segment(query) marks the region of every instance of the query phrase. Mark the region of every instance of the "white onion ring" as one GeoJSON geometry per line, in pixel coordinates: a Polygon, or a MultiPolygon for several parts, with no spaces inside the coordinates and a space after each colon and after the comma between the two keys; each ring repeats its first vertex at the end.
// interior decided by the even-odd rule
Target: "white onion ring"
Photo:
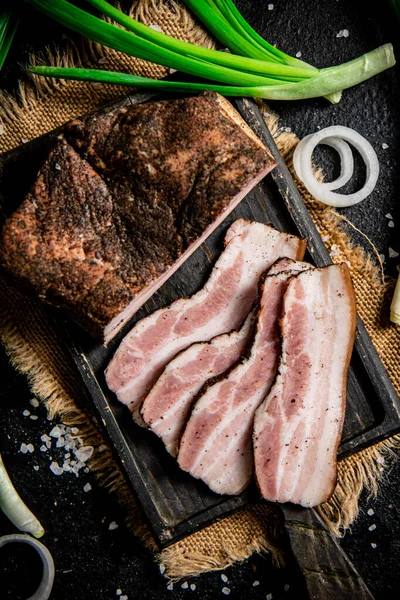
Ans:
{"type": "MultiPolygon", "coordinates": [[[[335,190],[345,185],[352,177],[354,170],[354,159],[349,144],[340,138],[335,136],[321,140],[321,144],[329,146],[333,148],[338,152],[341,163],[340,164],[340,174],[338,178],[329,182],[320,182],[327,190],[335,190]]],[[[299,151],[294,153],[293,160],[293,164],[296,172],[301,180],[301,165],[300,156],[306,143],[312,138],[314,134],[310,134],[300,141],[297,147],[299,151]]]]}
{"type": "MultiPolygon", "coordinates": [[[[354,130],[343,126],[331,126],[315,133],[305,141],[304,146],[299,144],[294,153],[293,160],[296,172],[298,176],[312,195],[321,202],[334,207],[345,207],[352,206],[365,199],[374,190],[379,174],[379,164],[376,153],[369,142],[354,130]],[[351,144],[358,150],[364,161],[366,166],[366,180],[364,186],[358,191],[354,193],[346,195],[334,192],[327,188],[325,184],[319,182],[315,179],[311,163],[311,156],[316,146],[324,140],[333,137],[339,138],[351,144]]],[[[342,177],[342,170],[339,179],[339,181],[342,177]]],[[[331,182],[336,184],[338,180],[331,182]]]]}

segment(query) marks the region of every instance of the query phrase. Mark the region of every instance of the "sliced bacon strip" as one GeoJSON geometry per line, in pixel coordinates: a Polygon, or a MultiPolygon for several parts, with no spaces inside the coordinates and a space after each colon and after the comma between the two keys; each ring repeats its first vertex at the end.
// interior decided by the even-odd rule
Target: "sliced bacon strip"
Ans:
{"type": "MultiPolygon", "coordinates": [[[[245,348],[252,331],[255,318],[254,311],[251,311],[241,329],[214,337],[211,341],[195,343],[179,353],[167,366],[145,399],[140,411],[144,421],[163,441],[167,450],[172,456],[176,456],[179,442],[192,402],[204,384],[211,379],[223,373],[238,361],[245,348]]],[[[286,270],[296,262],[291,259],[283,258],[274,263],[267,274],[275,274],[286,270]]]]}
{"type": "Polygon", "coordinates": [[[281,327],[283,342],[278,375],[275,383],[267,397],[256,413],[254,425],[254,454],[256,479],[263,497],[272,501],[297,503],[307,507],[315,506],[329,499],[334,489],[336,481],[336,458],[345,412],[347,374],[355,333],[356,308],[354,292],[347,266],[343,264],[330,266],[303,273],[292,279],[285,294],[281,327]]]}
{"type": "Polygon", "coordinates": [[[119,400],[129,405],[133,413],[138,407],[167,364],[179,351],[198,341],[206,341],[217,335],[238,328],[243,322],[249,312],[257,292],[257,284],[261,273],[280,257],[302,258],[306,245],[305,241],[291,235],[279,232],[263,224],[238,219],[229,229],[225,238],[226,247],[217,262],[208,281],[200,291],[190,298],[179,299],[168,307],[159,310],[138,322],[121,343],[106,372],[106,378],[110,389],[116,393],[119,400]]]}
{"type": "Polygon", "coordinates": [[[251,347],[239,363],[206,390],[200,397],[194,407],[182,437],[178,455],[178,461],[181,468],[206,482],[209,487],[217,493],[238,494],[245,489],[251,480],[253,469],[252,446],[251,440],[254,412],[269,390],[275,377],[280,350],[279,330],[277,320],[282,307],[282,299],[292,273],[311,266],[304,263],[295,263],[291,270],[266,277],[260,286],[260,298],[255,331],[251,347]]]}

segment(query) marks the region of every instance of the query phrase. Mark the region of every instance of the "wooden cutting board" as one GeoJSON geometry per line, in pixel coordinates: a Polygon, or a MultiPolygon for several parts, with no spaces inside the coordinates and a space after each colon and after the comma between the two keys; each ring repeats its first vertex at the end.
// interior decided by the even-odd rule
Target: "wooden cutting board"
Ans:
{"type": "MultiPolygon", "coordinates": [[[[166,546],[219,518],[223,517],[250,502],[261,501],[254,485],[237,497],[220,496],[210,491],[206,485],[181,471],[155,435],[139,427],[132,422],[128,409],[117,401],[105,384],[104,370],[123,336],[137,320],[162,306],[168,305],[178,297],[191,295],[203,286],[222,247],[225,233],[232,222],[239,217],[270,224],[278,229],[307,238],[309,260],[318,266],[330,264],[331,259],[311,219],[255,103],[251,100],[239,99],[232,102],[258,136],[274,153],[278,166],[238,206],[206,241],[135,315],[122,333],[106,348],[96,343],[82,330],[55,311],[51,311],[54,323],[75,361],[87,389],[89,400],[109,438],[130,485],[144,512],[154,536],[160,547],[166,546]]],[[[346,417],[339,455],[343,457],[400,431],[400,403],[386,372],[360,320],[358,318],[356,340],[349,374],[346,417]]],[[[55,130],[0,157],[0,197],[5,215],[10,214],[23,199],[60,130],[55,130]]],[[[155,96],[148,94],[137,94],[111,106],[152,101],[155,96]]]]}

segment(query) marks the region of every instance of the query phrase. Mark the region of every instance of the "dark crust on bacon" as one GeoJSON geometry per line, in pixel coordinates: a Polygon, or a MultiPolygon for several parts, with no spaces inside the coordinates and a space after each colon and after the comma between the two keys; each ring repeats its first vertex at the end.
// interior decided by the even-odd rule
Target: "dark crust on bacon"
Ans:
{"type": "MultiPolygon", "coordinates": [[[[356,301],[354,289],[349,271],[347,265],[343,264],[339,265],[347,280],[346,285],[349,297],[353,299],[351,303],[352,312],[352,316],[351,320],[352,324],[351,338],[354,342],[356,330],[356,318],[357,314],[356,307],[356,301]]],[[[342,392],[342,414],[345,415],[346,403],[347,375],[351,359],[353,348],[352,342],[349,346],[346,359],[346,367],[344,372],[342,392]]],[[[271,393],[275,385],[277,379],[281,372],[282,358],[282,354],[281,352],[279,359],[278,365],[274,381],[271,386],[269,394],[271,393]]],[[[335,443],[335,455],[336,457],[341,440],[342,431],[340,428],[335,443]]],[[[332,487],[326,499],[327,502],[332,496],[335,490],[337,482],[337,475],[335,479],[332,483],[332,487]]],[[[281,321],[282,323],[282,315],[278,320],[279,324],[279,335],[281,340],[283,339],[281,321]]],[[[254,477],[258,490],[261,492],[260,486],[257,477],[257,471],[255,468],[254,473],[254,477]]],[[[292,274],[293,279],[297,277],[303,272],[292,274]]],[[[325,269],[326,267],[314,268],[319,271],[325,269]]],[[[255,440],[253,433],[253,445],[255,440]]]]}
{"type": "Polygon", "coordinates": [[[269,151],[245,133],[221,108],[217,94],[205,93],[199,96],[125,107],[74,120],[64,128],[65,138],[59,139],[43,166],[34,186],[18,210],[6,221],[0,240],[0,265],[20,285],[37,293],[42,300],[67,310],[70,316],[102,340],[104,327],[126,307],[140,292],[170,268],[182,254],[215,220],[229,205],[234,197],[262,171],[275,163],[269,151]]]}

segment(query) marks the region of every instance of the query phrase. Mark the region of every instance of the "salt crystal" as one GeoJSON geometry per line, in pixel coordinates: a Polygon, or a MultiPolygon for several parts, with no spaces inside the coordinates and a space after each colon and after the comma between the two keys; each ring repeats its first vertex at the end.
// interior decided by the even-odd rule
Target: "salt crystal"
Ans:
{"type": "Polygon", "coordinates": [[[325,235],[321,237],[322,241],[326,242],[329,241],[329,236],[325,235]]]}
{"type": "Polygon", "coordinates": [[[60,475],[64,472],[62,468],[58,465],[58,463],[53,461],[50,465],[50,470],[56,475],[60,475]]]}
{"type": "Polygon", "coordinates": [[[260,582],[257,580],[255,581],[254,581],[252,585],[254,586],[252,587],[256,587],[259,586],[260,582]]]}
{"type": "Polygon", "coordinates": [[[229,595],[231,592],[230,588],[226,587],[223,587],[222,590],[221,590],[224,595],[229,595]]]}
{"type": "Polygon", "coordinates": [[[368,529],[372,532],[373,531],[376,529],[376,524],[372,524],[368,529]]]}
{"type": "Polygon", "coordinates": [[[162,33],[163,31],[161,27],[157,24],[152,24],[150,25],[149,26],[149,27],[156,31],[160,32],[162,33]]]}
{"type": "Polygon", "coordinates": [[[73,435],[77,435],[79,433],[79,429],[77,427],[73,427],[71,428],[71,432],[73,435]]]}
{"type": "Polygon", "coordinates": [[[371,547],[374,549],[376,549],[377,545],[376,543],[371,543],[371,547]]]}
{"type": "Polygon", "coordinates": [[[107,59],[104,57],[103,57],[99,59],[98,62],[100,64],[105,64],[107,59]]]}
{"type": "Polygon", "coordinates": [[[90,459],[93,453],[94,449],[92,446],[83,446],[75,451],[75,456],[83,463],[90,459]]]}
{"type": "Polygon", "coordinates": [[[42,452],[46,452],[48,448],[44,445],[43,444],[40,448],[41,453],[42,452]]]}
{"type": "Polygon", "coordinates": [[[22,443],[20,447],[20,452],[24,454],[26,454],[28,452],[27,445],[24,443],[22,443]]]}
{"type": "Polygon", "coordinates": [[[167,586],[167,590],[172,591],[173,589],[173,583],[169,583],[167,586]]]}
{"type": "Polygon", "coordinates": [[[84,471],[85,473],[89,473],[89,468],[87,467],[83,469],[85,470],[84,471]]]}
{"type": "Polygon", "coordinates": [[[272,600],[273,596],[270,592],[266,597],[266,600],[272,600]]]}
{"type": "Polygon", "coordinates": [[[389,219],[393,219],[392,215],[389,213],[388,213],[384,216],[389,219]]]}
{"type": "Polygon", "coordinates": [[[26,447],[29,453],[33,453],[34,449],[34,447],[32,443],[29,443],[26,447]]]}
{"type": "Polygon", "coordinates": [[[89,483],[88,483],[83,487],[83,491],[85,492],[89,492],[92,488],[91,484],[89,483]]]}
{"type": "Polygon", "coordinates": [[[182,589],[188,589],[189,585],[188,587],[188,583],[186,580],[181,586],[182,589]]]}
{"type": "Polygon", "coordinates": [[[382,262],[384,263],[385,261],[385,255],[383,254],[379,254],[379,256],[382,262]]]}
{"type": "Polygon", "coordinates": [[[196,590],[196,586],[193,582],[190,586],[191,591],[195,591],[196,590]]]}
{"type": "Polygon", "coordinates": [[[268,4],[268,10],[272,11],[274,8],[274,4],[270,3],[272,4],[268,4]]]}
{"type": "Polygon", "coordinates": [[[379,457],[378,457],[376,462],[379,464],[384,464],[385,461],[383,457],[381,456],[379,457]]]}
{"type": "Polygon", "coordinates": [[[64,459],[66,459],[70,458],[71,454],[69,452],[64,455],[64,459]]]}
{"type": "Polygon", "coordinates": [[[302,55],[301,51],[298,51],[295,56],[297,57],[295,58],[300,58],[302,55]]]}
{"type": "Polygon", "coordinates": [[[394,228],[395,225],[393,220],[390,220],[388,223],[388,227],[390,228],[394,228]]]}
{"type": "Polygon", "coordinates": [[[291,131],[291,127],[286,127],[285,130],[287,133],[291,133],[292,129],[291,131]]]}
{"type": "Polygon", "coordinates": [[[34,465],[34,467],[33,467],[35,471],[38,471],[39,470],[39,466],[38,465],[34,465]]]}
{"type": "Polygon", "coordinates": [[[228,580],[228,578],[225,574],[221,574],[221,579],[225,584],[228,580]]]}
{"type": "Polygon", "coordinates": [[[116,521],[112,521],[109,525],[108,529],[111,531],[117,529],[118,527],[118,523],[117,525],[116,521]]]}
{"type": "Polygon", "coordinates": [[[101,444],[98,448],[98,452],[100,453],[104,452],[107,448],[107,446],[103,444],[101,444]]]}
{"type": "Polygon", "coordinates": [[[290,586],[289,584],[285,584],[284,587],[284,591],[288,591],[290,587],[290,586]]]}
{"type": "Polygon", "coordinates": [[[63,471],[67,472],[71,472],[72,471],[71,464],[70,466],[69,461],[64,461],[63,466],[62,464],[63,471]]]}
{"type": "Polygon", "coordinates": [[[55,169],[59,171],[61,171],[61,165],[60,167],[59,163],[55,163],[55,169]]]}
{"type": "Polygon", "coordinates": [[[119,596],[122,594],[122,590],[121,589],[117,589],[116,591],[116,595],[119,596]]]}
{"type": "Polygon", "coordinates": [[[66,446],[65,445],[65,438],[61,436],[57,439],[56,448],[57,446],[57,448],[66,446]]]}
{"type": "Polygon", "coordinates": [[[49,435],[54,438],[59,438],[62,434],[61,430],[59,426],[56,426],[52,428],[49,435]]]}
{"type": "Polygon", "coordinates": [[[349,31],[346,29],[342,29],[344,30],[340,30],[337,34],[336,37],[339,38],[345,37],[345,38],[349,37],[349,31]]]}
{"type": "Polygon", "coordinates": [[[389,258],[395,258],[399,256],[399,253],[394,250],[393,250],[390,246],[388,250],[389,258]]]}
{"type": "Polygon", "coordinates": [[[371,507],[369,510],[368,508],[367,514],[370,516],[374,515],[374,511],[371,507]]]}
{"type": "Polygon", "coordinates": [[[40,437],[41,441],[45,442],[47,441],[51,441],[51,438],[46,434],[44,434],[40,437]]]}
{"type": "Polygon", "coordinates": [[[39,402],[36,398],[32,398],[30,401],[30,404],[34,407],[36,408],[39,407],[39,402]]]}
{"type": "Polygon", "coordinates": [[[169,68],[169,74],[173,74],[173,73],[177,72],[177,70],[172,68],[169,68]]]}
{"type": "Polygon", "coordinates": [[[52,444],[51,441],[46,441],[45,444],[46,448],[49,449],[50,449],[52,444]]]}
{"type": "Polygon", "coordinates": [[[53,419],[53,418],[49,413],[46,417],[46,418],[48,421],[52,421],[53,419]]]}
{"type": "Polygon", "coordinates": [[[384,469],[382,466],[380,469],[379,467],[379,472],[383,472],[384,470],[384,469]]]}
{"type": "Polygon", "coordinates": [[[161,564],[159,566],[159,570],[161,574],[164,574],[165,570],[165,566],[161,564]]]}
{"type": "Polygon", "coordinates": [[[382,143],[382,149],[388,149],[389,147],[390,146],[386,143],[382,143]]]}
{"type": "Polygon", "coordinates": [[[30,415],[30,411],[28,410],[24,410],[22,414],[24,415],[22,416],[28,416],[30,415]]]}
{"type": "Polygon", "coordinates": [[[30,419],[33,420],[38,420],[38,416],[34,415],[30,415],[30,419]]]}
{"type": "Polygon", "coordinates": [[[121,595],[120,598],[120,600],[128,600],[128,596],[126,595],[121,595]]]}

